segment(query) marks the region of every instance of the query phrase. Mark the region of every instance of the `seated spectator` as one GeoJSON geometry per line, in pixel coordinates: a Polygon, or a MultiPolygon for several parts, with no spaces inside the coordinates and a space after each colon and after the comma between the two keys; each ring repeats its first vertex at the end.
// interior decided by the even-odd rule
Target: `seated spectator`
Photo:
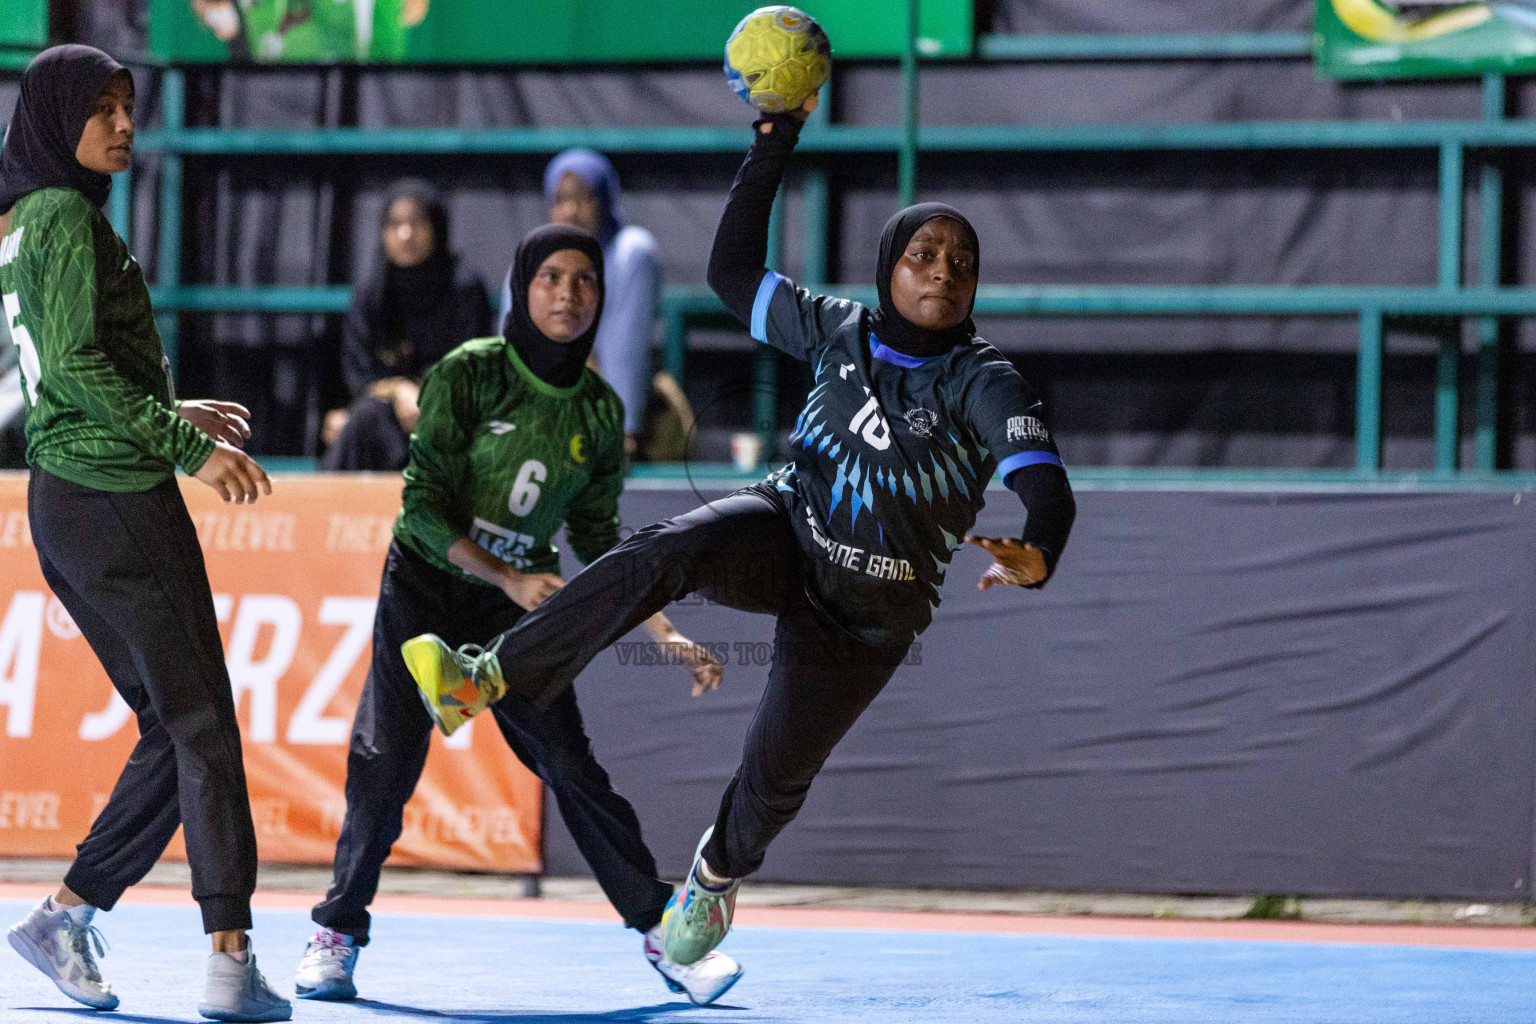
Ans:
{"type": "Polygon", "coordinates": [[[327,413],[322,437],[328,446],[321,463],[326,470],[402,470],[408,459],[408,438],[416,423],[419,380],[430,366],[464,341],[493,334],[492,314],[484,282],[450,250],[447,212],[438,193],[426,183],[412,180],[400,183],[392,192],[381,222],[381,255],[370,279],[356,290],[343,326],[340,359],[342,380],[352,401],[350,408],[327,413]]]}
{"type": "MultiPolygon", "coordinates": [[[[588,149],[571,149],[558,154],[545,169],[543,191],[550,206],[549,221],[582,228],[595,236],[604,250],[606,295],[593,355],[597,370],[619,396],[625,407],[626,452],[635,455],[652,383],[649,337],[659,295],[661,274],[655,237],[645,228],[625,224],[619,205],[620,187],[616,171],[604,156],[588,149]]],[[[501,320],[510,308],[510,269],[501,295],[501,320]]]]}

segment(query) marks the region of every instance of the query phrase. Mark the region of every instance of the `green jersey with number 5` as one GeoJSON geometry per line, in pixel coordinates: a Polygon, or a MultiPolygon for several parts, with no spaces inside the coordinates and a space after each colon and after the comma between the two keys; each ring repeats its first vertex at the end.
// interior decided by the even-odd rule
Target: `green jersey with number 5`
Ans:
{"type": "Polygon", "coordinates": [[[453,576],[480,582],[448,562],[447,549],[465,536],[512,566],[530,573],[559,572],[559,557],[551,540],[564,523],[574,553],[585,565],[618,543],[618,498],[624,482],[623,405],[611,388],[589,368],[571,388],[556,388],[532,374],[505,339],[498,337],[469,341],[446,356],[425,375],[419,398],[420,414],[405,474],[403,507],[394,529],[396,539],[453,576]]]}
{"type": "Polygon", "coordinates": [[[212,439],[176,414],[168,362],[163,352],[141,270],[105,217],[77,190],[46,187],[18,199],[0,233],[0,312],[19,353],[27,413],[27,462],[80,485],[116,492],[145,491],[172,477],[176,464],[195,474],[214,451],[212,439]]]}

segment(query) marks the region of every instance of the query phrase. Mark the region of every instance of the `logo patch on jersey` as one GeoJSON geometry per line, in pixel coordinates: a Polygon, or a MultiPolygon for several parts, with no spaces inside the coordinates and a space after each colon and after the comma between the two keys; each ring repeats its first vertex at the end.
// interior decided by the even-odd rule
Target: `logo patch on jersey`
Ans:
{"type": "Polygon", "coordinates": [[[841,379],[846,380],[849,372],[855,370],[855,364],[840,364],[840,375],[841,379]]]}
{"type": "Polygon", "coordinates": [[[569,449],[572,459],[578,463],[585,463],[586,459],[582,453],[583,441],[583,435],[577,434],[572,437],[569,445],[569,449]]]}
{"type": "Polygon", "coordinates": [[[490,433],[497,436],[503,435],[516,429],[515,424],[509,423],[502,421],[489,421],[487,427],[490,433]]]}
{"type": "Polygon", "coordinates": [[[937,414],[924,408],[919,408],[908,411],[904,416],[911,431],[918,436],[929,437],[938,422],[937,414]]]}
{"type": "Polygon", "coordinates": [[[1009,442],[1022,440],[1049,441],[1050,435],[1043,423],[1039,420],[1031,416],[1015,416],[1008,419],[1006,426],[1006,437],[1009,442]]]}

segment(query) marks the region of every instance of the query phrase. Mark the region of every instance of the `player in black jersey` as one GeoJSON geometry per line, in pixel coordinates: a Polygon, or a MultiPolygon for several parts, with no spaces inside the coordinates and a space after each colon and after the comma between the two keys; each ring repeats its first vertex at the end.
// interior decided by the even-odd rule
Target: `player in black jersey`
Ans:
{"type": "Polygon", "coordinates": [[[975,335],[971,320],[979,263],[979,241],[969,222],[951,207],[927,203],[897,213],[882,236],[877,276],[879,308],[807,292],[764,266],[772,201],[812,99],[802,111],[761,118],[718,228],[709,265],[709,284],[758,339],[814,366],[816,379],[792,435],[795,460],[760,483],[685,515],[647,527],[616,547],[499,638],[499,660],[444,653],[431,664],[450,679],[417,679],[425,687],[503,685],[541,704],[554,700],[598,652],[670,602],[695,591],[728,606],[777,615],[774,657],[766,691],[746,738],[743,760],[663,921],[665,953],[680,964],[704,957],[728,932],[739,880],[757,869],[771,840],[794,818],[825,758],[895,672],[915,638],[930,622],[952,554],[964,540],[980,545],[997,559],[978,584],[1039,587],[1047,581],[1066,543],[1076,510],[1066,475],[1035,398],[1008,359],[975,335]],[[968,537],[994,472],[1024,501],[1028,518],[1019,538],[968,537]]]}

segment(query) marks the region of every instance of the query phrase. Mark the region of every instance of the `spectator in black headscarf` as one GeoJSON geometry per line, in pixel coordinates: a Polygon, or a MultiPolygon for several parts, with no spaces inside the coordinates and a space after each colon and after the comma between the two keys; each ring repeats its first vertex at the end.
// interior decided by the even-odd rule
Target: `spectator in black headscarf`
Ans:
{"type": "Polygon", "coordinates": [[[427,183],[408,179],[392,189],[381,222],[381,249],[372,277],[356,291],[344,324],[340,357],[342,382],[351,401],[350,408],[333,410],[326,414],[322,438],[327,444],[322,466],[329,470],[400,470],[408,460],[408,439],[416,423],[419,382],[426,369],[462,342],[494,333],[492,312],[483,280],[450,251],[448,217],[440,195],[427,183]]]}

